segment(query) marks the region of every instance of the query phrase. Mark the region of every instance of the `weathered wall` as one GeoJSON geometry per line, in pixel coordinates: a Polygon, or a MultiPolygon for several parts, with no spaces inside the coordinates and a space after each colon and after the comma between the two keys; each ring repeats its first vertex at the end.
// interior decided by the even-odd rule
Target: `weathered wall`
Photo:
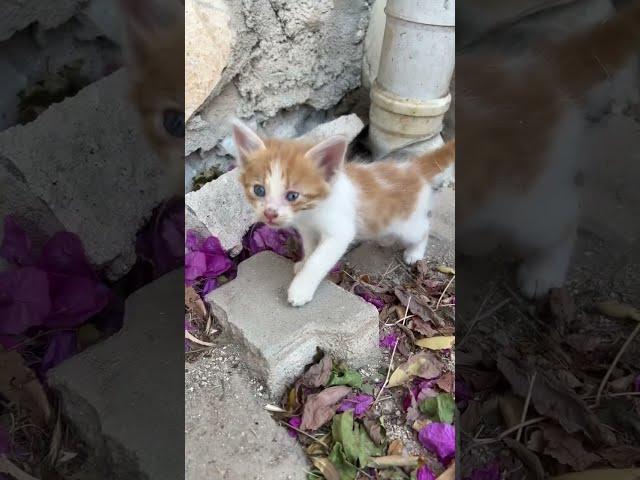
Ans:
{"type": "MultiPolygon", "coordinates": [[[[206,77],[217,78],[211,92],[188,120],[185,147],[187,162],[187,188],[192,177],[217,163],[224,168],[226,152],[223,141],[229,134],[229,117],[236,116],[258,124],[277,117],[276,123],[292,125],[293,131],[314,127],[313,123],[304,121],[316,111],[323,111],[335,107],[347,93],[361,86],[361,65],[363,53],[363,41],[369,17],[369,0],[187,0],[193,7],[196,18],[205,26],[215,12],[225,12],[229,34],[213,34],[206,28],[187,29],[187,42],[213,52],[231,52],[220,75],[205,61],[207,54],[201,51],[202,63],[191,63],[188,67],[200,72],[199,81],[206,77]],[[195,34],[202,38],[188,38],[195,34]]],[[[192,81],[188,72],[186,90],[190,93],[192,81]]]]}

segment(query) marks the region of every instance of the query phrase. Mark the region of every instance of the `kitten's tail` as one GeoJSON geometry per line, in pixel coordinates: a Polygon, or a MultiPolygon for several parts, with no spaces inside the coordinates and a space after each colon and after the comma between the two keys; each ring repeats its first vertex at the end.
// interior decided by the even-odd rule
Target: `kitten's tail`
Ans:
{"type": "Polygon", "coordinates": [[[581,97],[593,86],[604,81],[611,75],[624,66],[633,53],[640,50],[640,1],[634,0],[632,5],[623,9],[610,19],[586,31],[572,36],[558,45],[554,45],[546,51],[548,59],[551,63],[553,71],[561,85],[570,93],[581,97]]]}
{"type": "Polygon", "coordinates": [[[440,174],[444,172],[455,160],[455,139],[448,142],[444,145],[433,151],[427,153],[415,159],[415,161],[418,165],[421,175],[431,181],[440,174]]]}

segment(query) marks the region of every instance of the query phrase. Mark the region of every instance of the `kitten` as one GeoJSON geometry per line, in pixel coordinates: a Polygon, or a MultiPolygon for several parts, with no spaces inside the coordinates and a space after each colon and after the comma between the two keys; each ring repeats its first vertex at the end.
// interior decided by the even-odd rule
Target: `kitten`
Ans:
{"type": "Polygon", "coordinates": [[[485,254],[499,247],[510,246],[522,259],[517,275],[519,290],[529,298],[545,296],[551,288],[562,287],[566,278],[577,230],[579,199],[576,177],[587,153],[578,149],[584,130],[586,101],[598,85],[605,83],[610,75],[623,67],[640,45],[640,2],[588,31],[573,36],[555,45],[543,45],[532,57],[513,59],[473,55],[459,56],[457,62],[458,91],[457,112],[460,141],[456,201],[456,245],[459,252],[474,255],[485,254]]]}
{"type": "Polygon", "coordinates": [[[146,137],[150,145],[159,155],[164,162],[165,170],[171,178],[175,177],[177,193],[183,193],[184,144],[185,130],[184,107],[184,0],[119,0],[126,36],[125,41],[131,84],[131,97],[140,115],[146,137]]]}
{"type": "Polygon", "coordinates": [[[314,146],[290,140],[271,139],[264,141],[248,127],[237,121],[233,124],[233,134],[237,149],[242,183],[246,196],[261,220],[274,227],[295,226],[303,240],[304,258],[294,266],[295,276],[288,290],[288,302],[294,306],[301,306],[311,301],[320,283],[356,239],[399,240],[405,247],[404,258],[407,263],[413,264],[425,256],[429,231],[429,208],[432,183],[454,160],[455,145],[453,141],[433,152],[407,162],[383,162],[368,164],[353,163],[345,164],[347,141],[339,136],[330,138],[314,146]]]}

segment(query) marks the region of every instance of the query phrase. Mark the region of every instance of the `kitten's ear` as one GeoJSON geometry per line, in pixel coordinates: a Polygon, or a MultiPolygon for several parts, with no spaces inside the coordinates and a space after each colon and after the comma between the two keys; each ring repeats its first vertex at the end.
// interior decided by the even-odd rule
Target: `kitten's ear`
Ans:
{"type": "Polygon", "coordinates": [[[318,144],[307,152],[305,156],[313,161],[323,170],[327,181],[331,180],[337,171],[340,169],[344,162],[346,153],[348,147],[348,143],[346,138],[342,136],[333,136],[318,144]]]}
{"type": "Polygon", "coordinates": [[[158,38],[161,38],[167,29],[173,29],[184,24],[184,0],[117,0],[124,26],[125,34],[125,45],[135,60],[144,55],[158,43],[158,38]]]}
{"type": "Polygon", "coordinates": [[[232,127],[233,137],[237,152],[237,159],[242,166],[246,163],[248,156],[255,152],[265,148],[265,144],[253,130],[242,122],[236,119],[232,120],[232,127]]]}

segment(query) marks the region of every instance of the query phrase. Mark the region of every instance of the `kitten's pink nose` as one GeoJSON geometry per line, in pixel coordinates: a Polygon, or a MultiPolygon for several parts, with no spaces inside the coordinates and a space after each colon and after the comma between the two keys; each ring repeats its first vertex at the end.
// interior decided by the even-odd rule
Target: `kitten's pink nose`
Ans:
{"type": "Polygon", "coordinates": [[[278,217],[278,213],[275,209],[271,208],[267,208],[266,210],[265,208],[264,214],[265,218],[270,222],[272,222],[278,217]]]}

